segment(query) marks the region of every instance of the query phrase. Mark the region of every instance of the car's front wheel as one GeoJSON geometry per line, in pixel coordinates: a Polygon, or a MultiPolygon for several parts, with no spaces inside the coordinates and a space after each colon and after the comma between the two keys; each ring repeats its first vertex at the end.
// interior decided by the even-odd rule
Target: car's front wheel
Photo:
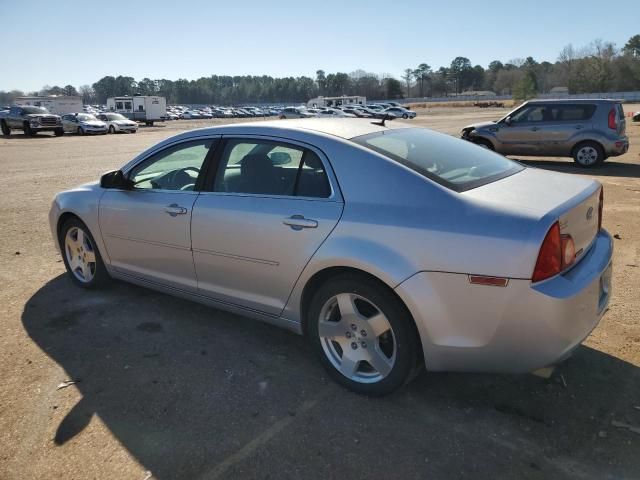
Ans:
{"type": "Polygon", "coordinates": [[[8,126],[5,121],[1,121],[0,124],[1,130],[3,135],[8,136],[11,134],[11,130],[8,126]]]}
{"type": "Polygon", "coordinates": [[[333,278],[318,289],[311,301],[307,318],[310,339],[324,366],[335,381],[355,392],[373,396],[386,395],[396,390],[411,379],[419,366],[418,334],[410,314],[402,303],[388,288],[367,277],[354,274],[345,274],[333,278]]]}
{"type": "Polygon", "coordinates": [[[74,218],[66,221],[60,230],[59,237],[59,242],[64,263],[68,273],[75,284],[84,288],[94,288],[105,285],[110,279],[109,275],[103,262],[95,241],[86,225],[78,219],[74,218]]]}
{"type": "Polygon", "coordinates": [[[78,127],[77,132],[78,135],[85,135],[85,132],[83,128],[82,127],[78,127]]]}
{"type": "Polygon", "coordinates": [[[64,135],[64,131],[63,128],[56,128],[54,132],[54,135],[57,136],[62,136],[64,135]]]}
{"type": "Polygon", "coordinates": [[[583,167],[591,167],[600,164],[605,160],[605,156],[603,148],[598,143],[590,141],[586,141],[580,143],[574,147],[573,154],[574,161],[579,165],[583,167]]]}
{"type": "Polygon", "coordinates": [[[115,128],[112,124],[110,127],[109,125],[109,130],[107,131],[111,134],[115,134],[116,132],[115,128]]]}

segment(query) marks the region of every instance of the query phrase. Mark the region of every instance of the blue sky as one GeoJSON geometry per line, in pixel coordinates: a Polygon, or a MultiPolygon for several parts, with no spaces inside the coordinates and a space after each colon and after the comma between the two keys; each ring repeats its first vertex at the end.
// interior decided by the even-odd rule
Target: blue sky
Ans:
{"type": "Polygon", "coordinates": [[[612,3],[591,0],[483,1],[430,2],[426,0],[348,1],[290,1],[266,0],[222,1],[156,0],[151,2],[0,0],[0,36],[4,39],[0,65],[0,89],[38,90],[44,85],[91,84],[106,75],[128,75],[137,78],[193,79],[214,74],[265,74],[275,76],[315,76],[316,69],[350,72],[357,69],[400,76],[404,69],[425,62],[435,68],[449,64],[455,56],[467,56],[473,64],[487,65],[490,61],[532,56],[537,60],[555,61],[561,48],[567,44],[583,46],[598,38],[613,42],[621,48],[631,35],[640,33],[640,7],[637,0],[618,0],[612,3]]]}

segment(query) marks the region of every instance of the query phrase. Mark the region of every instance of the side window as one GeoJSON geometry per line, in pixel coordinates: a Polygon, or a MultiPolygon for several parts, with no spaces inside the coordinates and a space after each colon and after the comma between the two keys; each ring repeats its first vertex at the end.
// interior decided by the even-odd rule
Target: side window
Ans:
{"type": "Polygon", "coordinates": [[[196,182],[205,159],[214,143],[213,139],[208,139],[182,143],[163,150],[132,169],[127,177],[132,181],[134,189],[149,190],[172,190],[189,191],[194,190],[196,182]]]}
{"type": "Polygon", "coordinates": [[[129,111],[130,110],[132,109],[132,103],[129,101],[125,101],[124,103],[125,109],[129,111]]]}
{"type": "Polygon", "coordinates": [[[119,102],[116,102],[116,109],[118,110],[122,110],[123,108],[123,104],[120,100],[119,102]]]}
{"type": "Polygon", "coordinates": [[[548,121],[552,119],[549,117],[550,113],[546,106],[532,106],[520,111],[515,114],[512,118],[512,122],[517,123],[537,122],[548,121]]]}
{"type": "Polygon", "coordinates": [[[213,191],[220,192],[271,195],[322,197],[330,197],[330,187],[323,164],[316,154],[301,147],[272,141],[240,140],[228,141],[221,158],[213,191]]]}
{"type": "Polygon", "coordinates": [[[566,121],[582,121],[590,119],[595,111],[596,107],[595,105],[583,104],[585,105],[563,105],[560,110],[561,116],[561,120],[566,121]]]}

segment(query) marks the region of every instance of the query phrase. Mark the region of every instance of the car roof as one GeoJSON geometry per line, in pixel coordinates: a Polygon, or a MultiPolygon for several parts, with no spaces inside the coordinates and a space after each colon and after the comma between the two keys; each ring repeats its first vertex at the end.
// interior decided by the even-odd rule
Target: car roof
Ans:
{"type": "MultiPolygon", "coordinates": [[[[399,123],[395,124],[391,121],[386,122],[385,126],[379,125],[377,121],[374,125],[371,119],[347,118],[309,118],[305,119],[277,120],[270,121],[241,124],[251,128],[283,128],[304,131],[312,131],[331,135],[346,139],[350,139],[360,136],[396,128],[407,128],[406,124],[399,123]]],[[[239,124],[233,124],[233,126],[239,126],[239,124]]]]}
{"type": "Polygon", "coordinates": [[[530,100],[526,103],[619,103],[621,100],[609,99],[580,99],[567,98],[563,99],[536,99],[530,100]]]}

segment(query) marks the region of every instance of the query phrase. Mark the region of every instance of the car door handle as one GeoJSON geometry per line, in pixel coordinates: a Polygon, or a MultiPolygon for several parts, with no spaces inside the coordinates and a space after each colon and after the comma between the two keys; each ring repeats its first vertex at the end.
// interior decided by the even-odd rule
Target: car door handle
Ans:
{"type": "Polygon", "coordinates": [[[304,228],[317,228],[318,224],[317,220],[307,219],[302,215],[294,215],[284,219],[283,222],[284,224],[289,226],[295,230],[300,230],[304,228]]]}
{"type": "Polygon", "coordinates": [[[174,217],[178,215],[186,214],[188,212],[188,208],[182,207],[174,203],[165,207],[165,212],[169,214],[170,216],[174,217]]]}

